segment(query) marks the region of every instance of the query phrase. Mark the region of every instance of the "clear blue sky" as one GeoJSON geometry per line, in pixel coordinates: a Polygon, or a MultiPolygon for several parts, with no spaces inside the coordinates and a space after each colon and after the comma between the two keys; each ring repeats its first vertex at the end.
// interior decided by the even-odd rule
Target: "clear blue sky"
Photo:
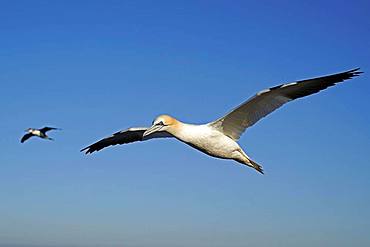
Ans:
{"type": "Polygon", "coordinates": [[[262,246],[267,247],[370,246],[370,153],[370,81],[370,35],[369,20],[370,2],[365,1],[2,1],[0,8],[0,128],[0,246],[94,247],[226,247],[262,246]],[[157,114],[168,113],[186,122],[202,123],[216,119],[260,90],[285,82],[338,72],[360,66],[366,74],[319,94],[290,103],[267,117],[245,133],[239,142],[250,156],[264,166],[265,176],[234,162],[211,158],[175,140],[160,140],[115,147],[87,156],[79,152],[82,147],[119,130],[134,126],[148,126],[157,114]],[[25,128],[46,126],[61,127],[64,131],[50,133],[55,142],[33,139],[22,145],[19,141],[25,128]]]}

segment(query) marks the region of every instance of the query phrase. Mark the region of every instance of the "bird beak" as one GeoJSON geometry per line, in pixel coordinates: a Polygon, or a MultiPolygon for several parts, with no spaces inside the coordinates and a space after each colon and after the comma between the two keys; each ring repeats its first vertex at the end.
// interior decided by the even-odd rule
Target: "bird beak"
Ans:
{"type": "Polygon", "coordinates": [[[153,133],[161,130],[163,126],[155,125],[154,125],[148,129],[144,132],[143,137],[145,137],[153,133]]]}

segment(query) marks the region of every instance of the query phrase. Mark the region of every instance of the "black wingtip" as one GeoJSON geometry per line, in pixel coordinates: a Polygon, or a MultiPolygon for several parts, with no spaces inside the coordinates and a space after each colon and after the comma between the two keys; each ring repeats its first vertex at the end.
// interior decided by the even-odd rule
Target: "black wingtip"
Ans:
{"type": "Polygon", "coordinates": [[[357,76],[358,76],[363,73],[365,72],[361,71],[360,72],[360,67],[353,69],[346,72],[345,73],[349,74],[349,75],[351,78],[357,76]]]}
{"type": "Polygon", "coordinates": [[[80,152],[85,152],[85,154],[89,154],[93,152],[93,150],[92,152],[89,145],[88,147],[86,147],[80,150],[80,152]]]}
{"type": "Polygon", "coordinates": [[[91,145],[86,147],[80,150],[80,152],[85,152],[86,155],[91,154],[95,152],[101,150],[95,147],[94,148],[94,144],[91,145]]]}

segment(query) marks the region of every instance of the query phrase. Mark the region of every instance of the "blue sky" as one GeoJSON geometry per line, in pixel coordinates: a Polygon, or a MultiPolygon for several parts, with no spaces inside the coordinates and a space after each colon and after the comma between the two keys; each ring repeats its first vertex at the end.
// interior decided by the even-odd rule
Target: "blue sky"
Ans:
{"type": "Polygon", "coordinates": [[[257,246],[369,246],[370,171],[369,92],[370,54],[369,1],[340,2],[334,1],[98,1],[2,1],[0,11],[0,102],[1,126],[0,148],[0,246],[104,247],[123,246],[131,247],[158,246],[232,247],[257,246]],[[203,123],[216,119],[258,91],[281,83],[343,71],[360,66],[366,74],[321,93],[286,105],[247,131],[240,140],[240,144],[253,159],[262,164],[266,172],[264,176],[234,162],[208,157],[174,140],[153,141],[109,148],[89,156],[79,153],[81,148],[118,130],[133,126],[148,126],[156,115],[168,113],[186,122],[203,123]],[[50,134],[55,142],[33,139],[22,145],[19,141],[25,128],[45,125],[63,128],[50,134]]]}

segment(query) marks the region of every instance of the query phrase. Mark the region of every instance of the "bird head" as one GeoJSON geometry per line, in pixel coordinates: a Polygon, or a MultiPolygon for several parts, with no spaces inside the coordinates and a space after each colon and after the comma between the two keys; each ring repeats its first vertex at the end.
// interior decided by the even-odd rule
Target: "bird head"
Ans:
{"type": "Polygon", "coordinates": [[[178,124],[178,121],[174,118],[170,116],[166,115],[160,115],[153,121],[152,126],[145,131],[143,135],[143,137],[147,136],[153,133],[161,131],[166,131],[168,132],[178,124]]]}
{"type": "Polygon", "coordinates": [[[29,133],[32,132],[32,128],[29,128],[24,131],[29,133]]]}

